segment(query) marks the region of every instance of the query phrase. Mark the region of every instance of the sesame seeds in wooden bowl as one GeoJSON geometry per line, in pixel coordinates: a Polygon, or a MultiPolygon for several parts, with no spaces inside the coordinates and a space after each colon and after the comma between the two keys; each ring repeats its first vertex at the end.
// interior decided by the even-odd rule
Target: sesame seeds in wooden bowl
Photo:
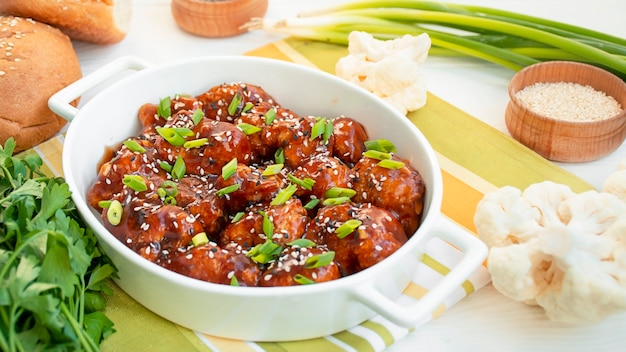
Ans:
{"type": "Polygon", "coordinates": [[[513,137],[549,160],[568,162],[583,162],[595,160],[609,154],[620,146],[626,137],[626,83],[618,77],[600,68],[583,63],[564,61],[550,61],[529,66],[517,73],[509,84],[509,92],[510,100],[505,113],[506,126],[513,137]]]}
{"type": "Polygon", "coordinates": [[[248,30],[241,27],[255,17],[261,17],[265,15],[268,5],[268,0],[172,0],[171,5],[171,11],[174,19],[180,28],[192,34],[205,37],[227,37],[237,35],[248,30]]]}

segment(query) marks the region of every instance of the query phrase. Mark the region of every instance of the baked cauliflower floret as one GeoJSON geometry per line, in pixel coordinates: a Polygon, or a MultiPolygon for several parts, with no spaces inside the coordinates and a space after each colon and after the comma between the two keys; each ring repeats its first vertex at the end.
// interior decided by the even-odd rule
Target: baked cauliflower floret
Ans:
{"type": "Polygon", "coordinates": [[[600,320],[609,315],[626,309],[626,204],[611,193],[592,191],[576,194],[567,186],[547,181],[531,185],[523,192],[508,186],[486,195],[478,204],[474,219],[478,235],[490,248],[488,266],[494,287],[504,295],[514,300],[542,307],[549,318],[556,321],[575,323],[600,320]]]}
{"type": "Polygon", "coordinates": [[[349,34],[348,55],[340,59],[336,65],[336,75],[350,82],[354,83],[379,96],[403,114],[419,109],[425,105],[427,92],[425,82],[417,67],[426,60],[431,43],[430,37],[426,34],[415,36],[408,35],[390,40],[378,40],[367,32],[354,31],[349,34]]]}

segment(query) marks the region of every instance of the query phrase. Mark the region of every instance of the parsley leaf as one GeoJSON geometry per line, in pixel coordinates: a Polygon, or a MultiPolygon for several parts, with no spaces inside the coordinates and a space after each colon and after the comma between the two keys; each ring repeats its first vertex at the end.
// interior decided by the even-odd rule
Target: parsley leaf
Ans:
{"type": "Polygon", "coordinates": [[[46,177],[40,169],[43,160],[36,154],[12,155],[15,148],[15,142],[11,137],[0,150],[0,351],[29,351],[44,350],[67,351],[98,351],[101,341],[114,332],[113,324],[103,312],[106,302],[103,295],[113,293],[107,285],[108,279],[115,276],[117,272],[110,260],[101,250],[94,233],[83,221],[71,199],[71,191],[62,177],[46,177]]]}

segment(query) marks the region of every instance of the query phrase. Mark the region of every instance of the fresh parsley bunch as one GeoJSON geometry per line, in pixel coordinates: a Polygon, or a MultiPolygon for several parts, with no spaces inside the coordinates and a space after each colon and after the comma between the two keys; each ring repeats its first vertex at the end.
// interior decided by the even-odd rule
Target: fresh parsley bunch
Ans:
{"type": "Polygon", "coordinates": [[[42,159],[37,155],[12,156],[16,143],[11,137],[0,150],[0,351],[98,351],[101,341],[114,332],[113,324],[103,312],[106,304],[104,295],[112,292],[107,285],[107,279],[116,275],[116,270],[108,258],[100,249],[92,230],[86,226],[72,202],[68,184],[61,177],[46,177],[41,171],[42,159]]]}

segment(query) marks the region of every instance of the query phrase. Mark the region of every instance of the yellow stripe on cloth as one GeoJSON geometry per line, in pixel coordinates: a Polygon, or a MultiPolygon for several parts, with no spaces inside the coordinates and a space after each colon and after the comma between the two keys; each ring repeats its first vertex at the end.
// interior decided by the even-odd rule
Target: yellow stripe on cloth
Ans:
{"type": "Polygon", "coordinates": [[[245,341],[229,339],[206,335],[201,336],[208,341],[211,347],[215,347],[215,349],[219,351],[240,352],[252,352],[255,350],[245,341]]]}
{"type": "Polygon", "coordinates": [[[33,148],[39,154],[42,159],[44,163],[48,168],[51,173],[56,176],[63,176],[62,161],[61,163],[62,157],[63,135],[57,135],[33,148]]]}

